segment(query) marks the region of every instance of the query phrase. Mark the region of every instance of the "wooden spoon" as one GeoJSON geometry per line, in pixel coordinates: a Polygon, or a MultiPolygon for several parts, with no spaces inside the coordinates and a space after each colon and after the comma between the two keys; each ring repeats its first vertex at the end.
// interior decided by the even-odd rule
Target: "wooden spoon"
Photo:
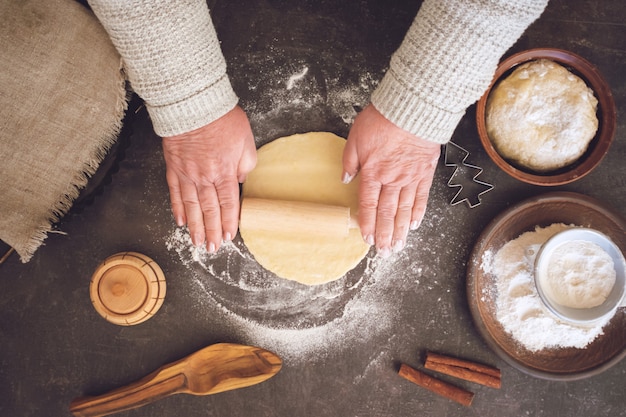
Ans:
{"type": "Polygon", "coordinates": [[[90,417],[103,416],[139,407],[173,394],[183,393],[197,395],[207,395],[249,386],[262,382],[272,377],[281,369],[282,363],[281,359],[271,352],[257,347],[225,343],[221,343],[209,346],[178,361],[164,366],[140,380],[102,395],[94,397],[85,397],[74,399],[70,405],[70,410],[75,417],[90,417]]]}

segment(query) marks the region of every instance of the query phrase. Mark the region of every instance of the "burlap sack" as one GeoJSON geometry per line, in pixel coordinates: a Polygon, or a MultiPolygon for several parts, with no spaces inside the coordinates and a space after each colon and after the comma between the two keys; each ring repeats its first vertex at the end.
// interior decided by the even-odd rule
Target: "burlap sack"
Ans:
{"type": "Polygon", "coordinates": [[[51,230],[51,224],[64,215],[117,137],[127,102],[120,58],[105,31],[90,11],[73,0],[0,0],[0,119],[0,239],[13,247],[25,263],[29,260],[51,230]]]}

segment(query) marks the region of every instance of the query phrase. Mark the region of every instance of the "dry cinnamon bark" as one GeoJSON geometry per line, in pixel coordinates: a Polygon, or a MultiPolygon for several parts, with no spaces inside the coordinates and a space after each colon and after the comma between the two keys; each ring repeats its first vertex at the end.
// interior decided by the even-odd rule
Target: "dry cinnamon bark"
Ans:
{"type": "Polygon", "coordinates": [[[425,364],[425,368],[476,383],[494,388],[501,388],[501,373],[499,369],[485,365],[465,360],[438,354],[431,352],[427,352],[425,364]]]}
{"type": "Polygon", "coordinates": [[[433,377],[410,367],[404,364],[402,364],[399,371],[400,376],[432,392],[457,402],[465,406],[471,405],[475,393],[473,393],[433,377]]]}

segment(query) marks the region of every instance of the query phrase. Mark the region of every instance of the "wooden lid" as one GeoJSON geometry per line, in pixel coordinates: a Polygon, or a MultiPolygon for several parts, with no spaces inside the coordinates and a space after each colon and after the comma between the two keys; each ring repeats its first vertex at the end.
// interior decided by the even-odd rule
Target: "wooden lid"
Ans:
{"type": "Polygon", "coordinates": [[[90,287],[90,297],[97,312],[107,320],[115,324],[127,326],[141,323],[153,316],[162,305],[166,291],[165,277],[160,267],[150,258],[142,254],[134,252],[123,252],[111,256],[103,261],[97,268],[92,277],[90,287]]]}

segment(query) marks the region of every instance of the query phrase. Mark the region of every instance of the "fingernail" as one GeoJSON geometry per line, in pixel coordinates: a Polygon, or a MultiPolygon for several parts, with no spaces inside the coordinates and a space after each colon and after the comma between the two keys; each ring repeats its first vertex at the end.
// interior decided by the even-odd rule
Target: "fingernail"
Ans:
{"type": "Polygon", "coordinates": [[[342,178],[342,182],[345,184],[348,184],[353,180],[354,176],[353,176],[346,172],[345,171],[342,178]]]}
{"type": "Polygon", "coordinates": [[[212,241],[210,244],[209,242],[208,249],[208,253],[215,253],[216,249],[216,247],[214,243],[212,241]]]}
{"type": "Polygon", "coordinates": [[[184,226],[184,221],[182,217],[183,216],[177,216],[175,219],[175,221],[178,227],[180,227],[184,226]]]}
{"type": "Polygon", "coordinates": [[[398,239],[394,241],[393,246],[393,250],[394,252],[398,252],[402,250],[404,248],[404,244],[403,240],[399,239],[398,239]]]}
{"type": "Polygon", "coordinates": [[[374,236],[372,235],[368,235],[363,237],[364,241],[371,246],[373,246],[375,243],[374,236]]]}
{"type": "Polygon", "coordinates": [[[230,232],[226,232],[225,236],[224,237],[224,241],[229,242],[232,240],[232,236],[231,236],[230,232]]]}
{"type": "Polygon", "coordinates": [[[192,237],[192,242],[194,246],[201,246],[204,242],[203,238],[198,234],[194,234],[192,237]]]}
{"type": "Polygon", "coordinates": [[[391,256],[391,252],[390,248],[386,247],[385,248],[381,248],[377,250],[378,255],[382,257],[384,259],[388,258],[391,256]]]}
{"type": "Polygon", "coordinates": [[[410,230],[417,230],[419,227],[421,223],[421,221],[414,220],[416,221],[411,222],[410,226],[410,230]]]}

